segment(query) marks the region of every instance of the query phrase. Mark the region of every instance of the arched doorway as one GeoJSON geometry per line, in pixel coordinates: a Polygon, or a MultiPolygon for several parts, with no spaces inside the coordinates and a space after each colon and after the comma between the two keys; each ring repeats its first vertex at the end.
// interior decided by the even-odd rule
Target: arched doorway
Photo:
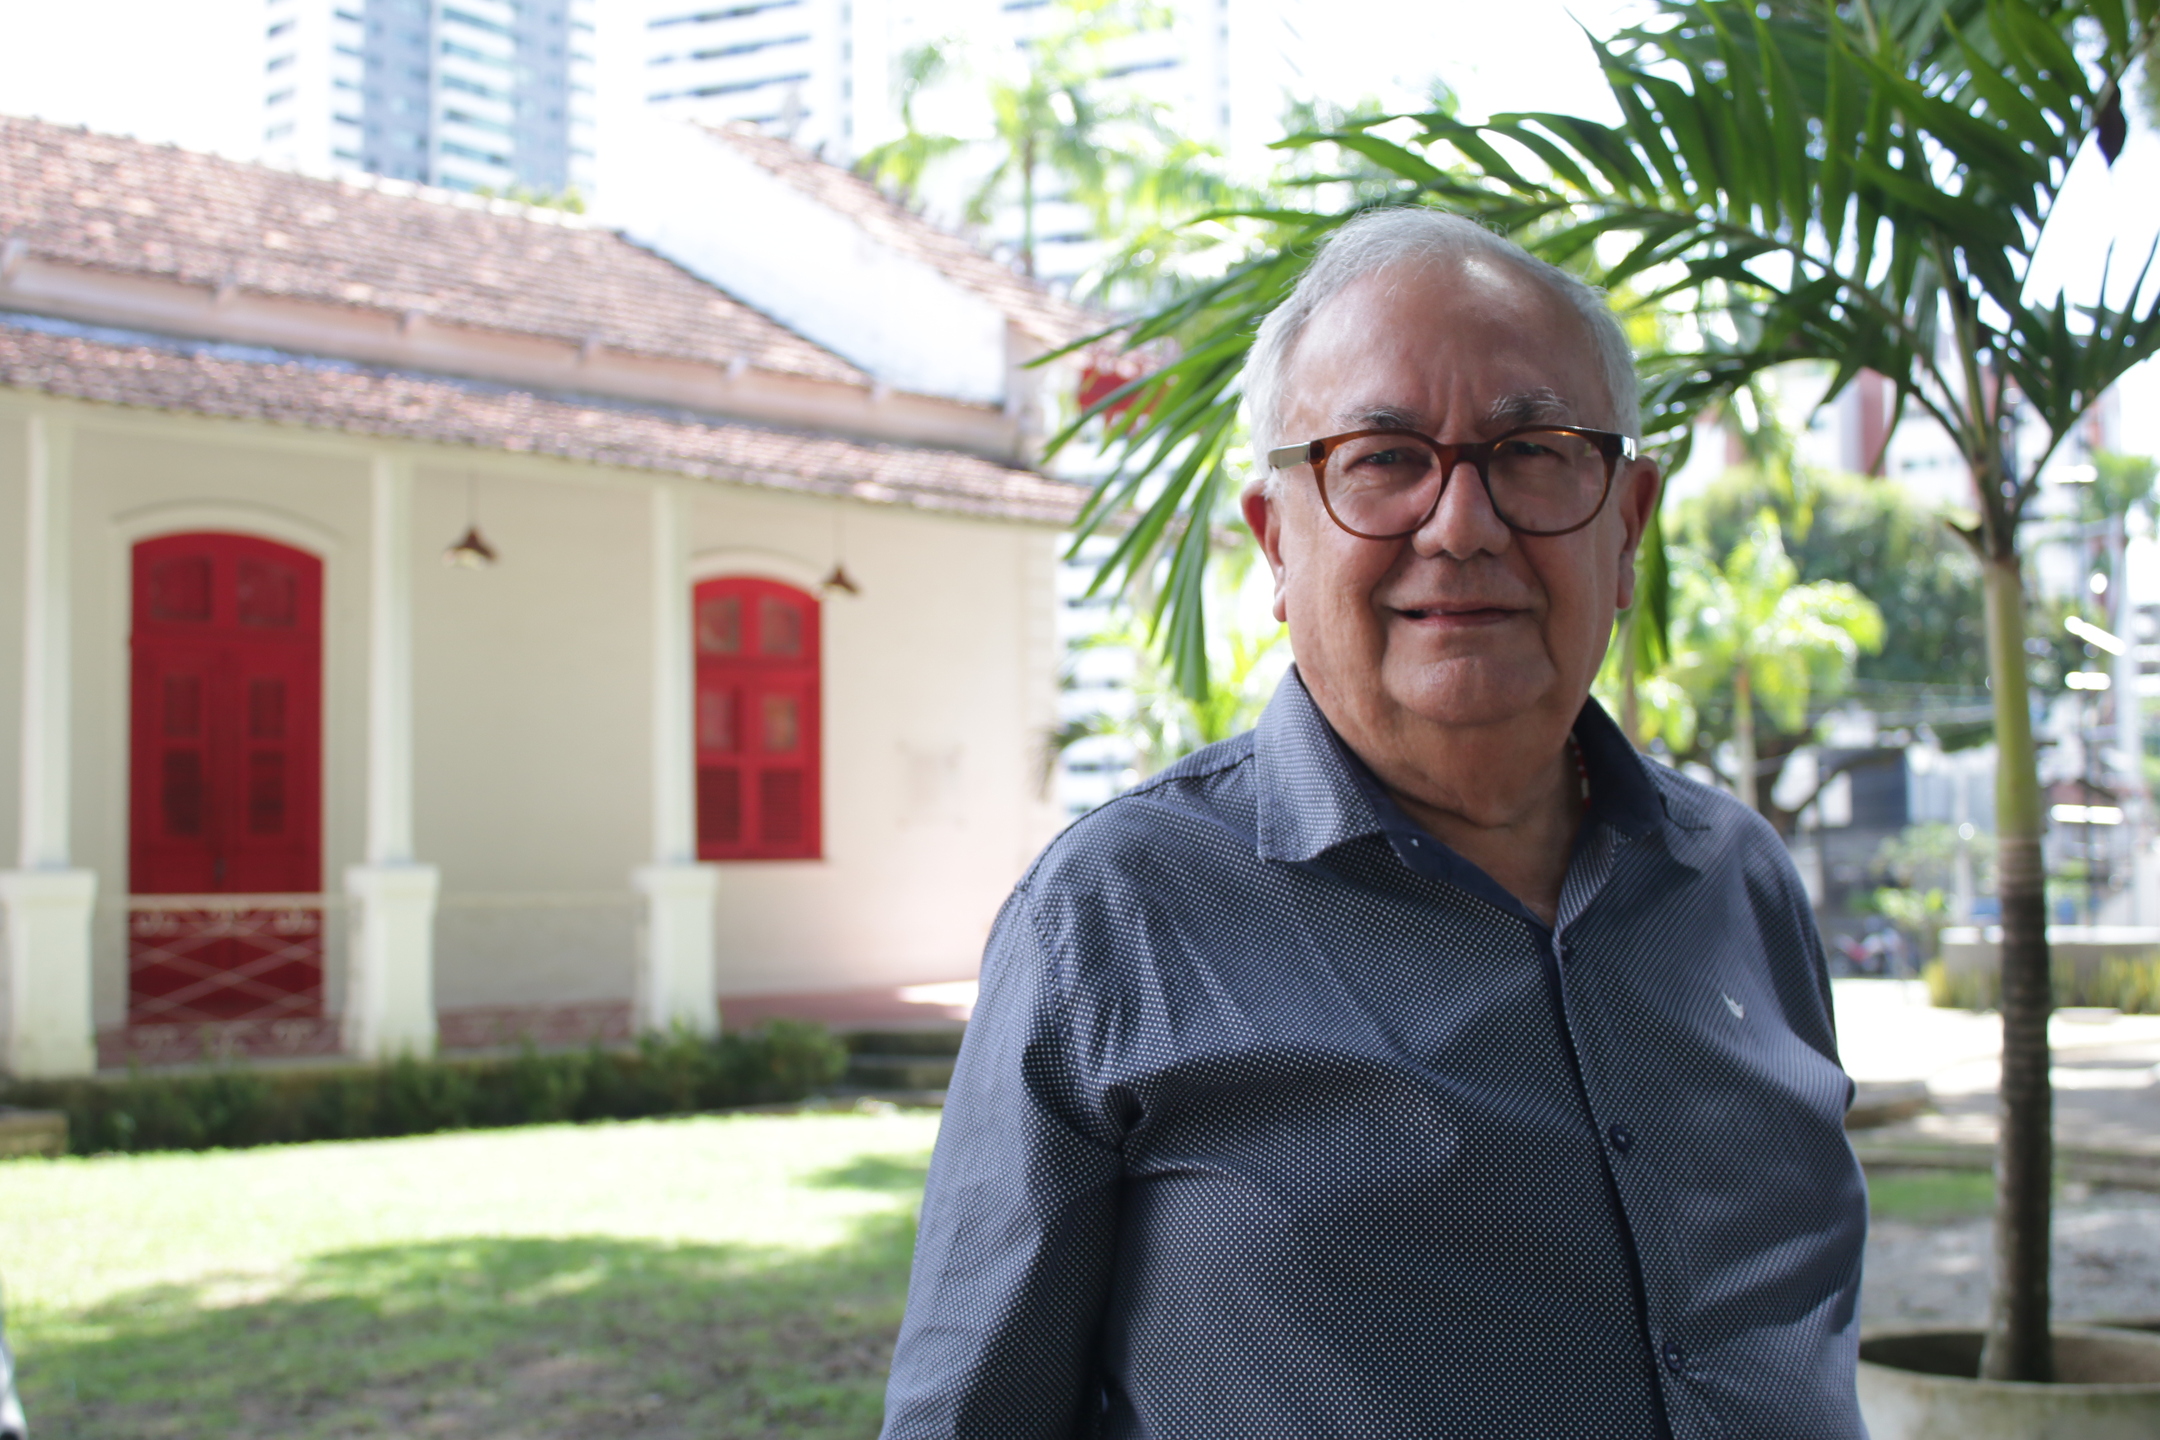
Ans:
{"type": "Polygon", "coordinates": [[[694,639],[696,662],[697,817],[700,859],[801,859],[821,856],[820,613],[817,598],[792,586],[753,577],[726,577],[703,582],[694,591],[694,639]]]}
{"type": "Polygon", "coordinates": [[[300,550],[250,536],[186,533],[143,541],[134,548],[131,647],[130,893],[135,897],[204,896],[194,905],[130,907],[128,1020],[131,1027],[320,1019],[323,1012],[323,923],[320,908],[299,901],[321,890],[321,562],[300,550]],[[235,896],[229,906],[208,897],[235,896]]]}

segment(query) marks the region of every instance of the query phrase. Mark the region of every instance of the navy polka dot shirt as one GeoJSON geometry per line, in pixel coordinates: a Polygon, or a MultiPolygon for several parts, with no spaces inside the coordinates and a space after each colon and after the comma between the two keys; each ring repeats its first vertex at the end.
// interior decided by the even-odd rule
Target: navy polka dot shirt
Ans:
{"type": "Polygon", "coordinates": [[[1865,1189],[1841,1123],[1852,1089],[1836,1058],[1826,973],[1810,906],[1775,832],[1738,802],[1640,759],[1593,701],[1575,727],[1593,789],[1553,928],[1409,821],[1335,737],[1293,671],[1254,732],[1200,752],[1073,825],[1041,855],[999,916],[935,1153],[887,1405],[886,1440],[944,1437],[1428,1437],[1861,1439],[1853,1385],[1865,1189]]]}

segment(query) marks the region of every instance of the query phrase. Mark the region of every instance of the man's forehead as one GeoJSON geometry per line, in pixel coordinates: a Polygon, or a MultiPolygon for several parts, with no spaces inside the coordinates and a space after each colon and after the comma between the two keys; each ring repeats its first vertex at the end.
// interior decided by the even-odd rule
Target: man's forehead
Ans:
{"type": "Polygon", "coordinates": [[[1333,296],[1312,315],[1312,333],[1294,349],[1286,376],[1286,406],[1323,414],[1338,430],[1397,427],[1430,430],[1467,421],[1481,429],[1540,423],[1605,423],[1602,376],[1596,369],[1596,342],[1578,311],[1548,283],[1495,256],[1432,257],[1367,273],[1333,296]]]}

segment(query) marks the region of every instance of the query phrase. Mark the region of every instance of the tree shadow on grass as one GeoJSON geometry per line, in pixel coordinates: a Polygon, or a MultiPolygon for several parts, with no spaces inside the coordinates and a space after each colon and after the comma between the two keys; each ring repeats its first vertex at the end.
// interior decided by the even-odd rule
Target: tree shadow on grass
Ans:
{"type": "Polygon", "coordinates": [[[862,1156],[845,1165],[834,1167],[806,1177],[804,1183],[820,1188],[837,1189],[857,1189],[897,1194],[920,1195],[926,1183],[929,1165],[928,1157],[919,1154],[907,1154],[862,1156]]]}
{"type": "Polygon", "coordinates": [[[613,1238],[473,1238],[339,1252],[318,1258],[277,1294],[232,1301],[206,1286],[160,1286],[129,1294],[48,1329],[22,1356],[26,1406],[39,1433],[96,1440],[210,1436],[294,1440],[397,1435],[463,1440],[556,1437],[870,1437],[878,1430],[885,1373],[902,1311],[913,1225],[906,1215],[866,1219],[846,1244],[810,1254],[613,1238]]]}

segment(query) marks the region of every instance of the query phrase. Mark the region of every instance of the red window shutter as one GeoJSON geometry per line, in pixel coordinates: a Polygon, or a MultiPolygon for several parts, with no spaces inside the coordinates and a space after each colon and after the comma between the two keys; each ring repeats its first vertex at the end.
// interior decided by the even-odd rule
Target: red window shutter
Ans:
{"type": "Polygon", "coordinates": [[[749,577],[729,577],[699,584],[692,598],[697,672],[696,716],[699,851],[704,859],[801,859],[821,856],[820,609],[816,598],[791,586],[749,577]]]}

